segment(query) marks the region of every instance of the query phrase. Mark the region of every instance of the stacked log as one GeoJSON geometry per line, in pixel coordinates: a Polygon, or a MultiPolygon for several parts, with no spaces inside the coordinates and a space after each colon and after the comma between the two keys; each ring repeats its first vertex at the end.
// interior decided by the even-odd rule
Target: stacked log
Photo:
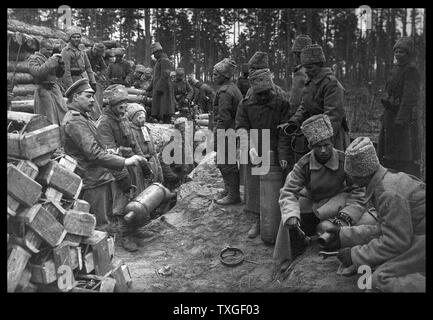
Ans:
{"type": "MultiPolygon", "coordinates": [[[[78,198],[83,185],[81,178],[74,172],[77,166],[76,160],[64,154],[42,163],[33,146],[21,142],[18,154],[8,147],[10,142],[13,146],[15,142],[8,133],[7,198],[7,225],[8,253],[7,268],[8,292],[33,292],[37,291],[76,292],[123,292],[128,291],[131,281],[129,270],[123,262],[114,258],[114,239],[105,232],[95,230],[96,218],[89,212],[90,206],[87,202],[78,198]],[[19,155],[35,155],[30,157],[19,157],[19,155]]],[[[18,131],[20,136],[31,136],[47,128],[48,120],[43,116],[8,111],[8,130],[18,131]]],[[[50,136],[53,141],[46,141],[47,137],[39,135],[37,140],[40,145],[60,146],[60,135],[50,136]]],[[[47,155],[52,155],[54,147],[49,150],[47,155]]],[[[42,153],[47,153],[43,148],[37,148],[42,153]]]]}
{"type": "MultiPolygon", "coordinates": [[[[48,39],[52,40],[56,49],[60,50],[67,45],[68,40],[67,35],[64,31],[41,26],[32,25],[13,19],[8,19],[7,24],[8,47],[7,76],[8,81],[14,80],[14,87],[13,92],[14,96],[13,100],[19,100],[25,98],[31,98],[34,94],[35,88],[33,76],[29,72],[29,67],[27,61],[32,54],[39,50],[41,39],[48,39]]],[[[90,47],[94,43],[85,37],[82,37],[81,41],[86,47],[90,47]]]]}

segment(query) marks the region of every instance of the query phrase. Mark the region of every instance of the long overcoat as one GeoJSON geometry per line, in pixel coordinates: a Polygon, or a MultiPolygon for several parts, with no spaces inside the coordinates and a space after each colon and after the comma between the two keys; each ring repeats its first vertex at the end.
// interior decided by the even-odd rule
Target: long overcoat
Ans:
{"type": "Polygon", "coordinates": [[[162,54],[160,58],[156,63],[154,69],[154,73],[151,86],[152,92],[152,102],[151,115],[154,117],[160,117],[167,115],[173,115],[175,112],[175,102],[174,97],[173,86],[169,76],[172,68],[169,60],[166,54],[162,54]]]}

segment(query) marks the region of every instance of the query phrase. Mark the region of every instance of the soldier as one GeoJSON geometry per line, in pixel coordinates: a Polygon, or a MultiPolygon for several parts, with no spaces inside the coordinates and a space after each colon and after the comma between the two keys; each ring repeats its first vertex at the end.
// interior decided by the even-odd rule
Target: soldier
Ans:
{"type": "Polygon", "coordinates": [[[336,149],[344,151],[349,143],[348,127],[345,115],[344,104],[344,88],[333,74],[330,68],[324,67],[325,57],[321,46],[316,44],[305,47],[301,53],[301,62],[306,72],[308,77],[300,105],[283,130],[290,135],[296,133],[303,121],[314,115],[321,114],[326,114],[329,118],[332,124],[334,135],[332,139],[333,145],[336,149]]]}
{"type": "Polygon", "coordinates": [[[214,145],[216,152],[223,155],[224,160],[224,164],[217,164],[218,167],[224,180],[225,190],[221,199],[216,200],[216,204],[226,205],[235,204],[241,202],[239,190],[240,182],[239,170],[236,164],[228,164],[228,137],[225,138],[225,150],[218,145],[222,143],[217,141],[217,129],[235,129],[235,119],[239,103],[243,97],[237,86],[233,83],[232,79],[236,66],[234,61],[225,58],[214,66],[213,71],[213,81],[219,88],[217,91],[213,106],[214,122],[213,126],[214,134],[214,145]]]}
{"type": "Polygon", "coordinates": [[[176,72],[175,71],[171,71],[170,74],[170,80],[174,83],[176,79],[176,72]]]}
{"type": "Polygon", "coordinates": [[[417,109],[420,86],[420,76],[413,60],[415,53],[413,37],[401,37],[394,46],[394,54],[396,62],[391,71],[390,77],[387,81],[385,88],[387,96],[382,102],[385,109],[382,119],[382,125],[379,138],[378,157],[385,167],[408,173],[420,177],[420,168],[419,164],[420,156],[420,148],[418,136],[417,115],[417,109]]]}
{"type": "Polygon", "coordinates": [[[212,104],[215,97],[215,91],[208,85],[194,78],[191,79],[191,84],[194,88],[198,89],[198,93],[196,101],[194,101],[200,108],[203,113],[208,113],[210,112],[212,108],[212,104]]]}
{"type": "Polygon", "coordinates": [[[66,90],[76,81],[82,78],[87,78],[93,90],[96,91],[96,82],[93,71],[91,66],[87,55],[84,51],[79,48],[82,36],[81,29],[77,27],[70,27],[67,29],[67,33],[69,41],[68,45],[62,49],[61,55],[65,64],[65,71],[63,77],[63,82],[65,90],[66,90]]]}
{"type": "Polygon", "coordinates": [[[148,90],[152,91],[152,103],[151,116],[159,119],[160,123],[171,123],[171,117],[175,112],[175,104],[173,90],[173,85],[169,78],[170,70],[172,69],[171,64],[161,45],[159,42],[154,42],[151,47],[151,51],[157,61],[154,69],[154,73],[151,86],[148,90]]]}
{"type": "Polygon", "coordinates": [[[113,48],[112,51],[115,57],[115,61],[108,66],[107,75],[108,80],[110,84],[119,84],[124,85],[129,87],[131,78],[133,70],[132,72],[131,64],[123,58],[124,56],[124,48],[113,48]]]}
{"type": "Polygon", "coordinates": [[[191,119],[192,113],[191,115],[190,105],[193,95],[193,91],[189,84],[185,80],[185,73],[183,68],[177,68],[175,72],[176,72],[176,77],[173,83],[173,87],[174,95],[176,103],[176,109],[180,112],[181,116],[185,117],[189,120],[193,120],[191,119]]]}
{"type": "Polygon", "coordinates": [[[146,110],[142,105],[135,103],[131,103],[127,105],[126,114],[131,124],[132,135],[135,141],[135,153],[145,157],[151,170],[151,174],[141,183],[143,186],[142,188],[139,181],[137,183],[137,194],[148,187],[151,183],[156,182],[163,183],[163,177],[161,165],[157,154],[151,131],[146,125],[146,110]]]}
{"type": "Polygon", "coordinates": [[[241,67],[241,74],[238,79],[237,81],[237,85],[241,92],[243,96],[244,98],[250,86],[248,79],[249,71],[249,67],[248,63],[244,63],[241,67]]]}
{"type": "Polygon", "coordinates": [[[61,91],[56,79],[63,76],[64,72],[64,64],[62,60],[62,56],[59,54],[52,55],[53,48],[53,44],[51,40],[43,39],[40,44],[40,50],[31,56],[28,61],[30,74],[34,77],[37,87],[34,96],[34,109],[35,113],[45,115],[51,123],[60,125],[64,116],[68,110],[61,91]]]}
{"type": "Polygon", "coordinates": [[[363,217],[366,210],[364,204],[365,189],[356,187],[344,171],[344,153],[334,148],[332,143],[333,131],[331,121],[327,115],[320,114],[311,117],[303,122],[301,129],[308,141],[311,151],[302,157],[296,164],[287,177],[284,185],[280,192],[279,202],[281,210],[281,221],[276,240],[273,257],[277,263],[282,263],[281,272],[285,269],[294,258],[305,251],[304,233],[308,236],[314,235],[318,222],[329,219],[335,224],[342,225],[353,225],[361,223],[374,223],[374,219],[368,219],[369,214],[363,217]]]}
{"type": "Polygon", "coordinates": [[[296,37],[294,43],[292,47],[292,51],[295,64],[292,77],[292,86],[290,92],[290,100],[289,98],[290,105],[293,110],[297,109],[301,102],[303,90],[305,87],[305,83],[307,80],[307,75],[305,69],[301,63],[301,51],[306,47],[312,44],[311,38],[307,35],[300,34],[296,37]]]}
{"type": "Polygon", "coordinates": [[[106,76],[107,66],[104,60],[105,46],[103,43],[95,43],[92,48],[89,48],[86,52],[88,58],[93,71],[95,76],[96,83],[96,91],[95,96],[99,105],[94,107],[94,114],[92,114],[92,118],[96,120],[100,117],[101,113],[101,107],[103,104],[103,90],[106,85],[106,76]]]}
{"type": "Polygon", "coordinates": [[[88,117],[88,113],[94,105],[94,90],[90,87],[87,79],[80,79],[68,88],[65,94],[68,99],[68,111],[63,120],[61,127],[65,153],[77,160],[78,164],[76,173],[83,179],[83,187],[81,197],[90,204],[90,212],[95,215],[97,223],[96,224],[98,230],[113,231],[112,224],[109,225],[108,216],[112,216],[112,205],[111,188],[110,184],[114,180],[110,170],[115,170],[119,171],[127,167],[138,165],[142,162],[142,158],[135,155],[131,157],[127,158],[112,154],[107,151],[97,130],[93,121],[88,117]]]}
{"type": "Polygon", "coordinates": [[[334,227],[332,231],[337,235],[336,240],[331,249],[340,248],[338,256],[344,267],[354,265],[356,269],[362,265],[370,266],[374,271],[372,275],[372,289],[381,291],[402,292],[420,291],[425,292],[426,285],[425,280],[425,206],[426,202],[425,191],[425,183],[417,178],[401,172],[393,172],[380,165],[375,149],[368,137],[358,137],[346,149],[345,170],[357,185],[366,187],[366,198],[371,200],[378,213],[379,223],[376,227],[366,226],[344,227],[334,227]]]}
{"type": "MultiPolygon", "coordinates": [[[[97,124],[97,130],[100,135],[102,143],[109,149],[122,156],[127,157],[137,154],[137,149],[136,142],[133,136],[130,123],[125,115],[126,111],[128,94],[125,87],[118,84],[108,86],[104,92],[104,99],[107,99],[108,104],[97,124]]],[[[127,204],[129,196],[131,192],[132,185],[141,190],[143,180],[151,173],[146,158],[143,157],[142,166],[140,166],[112,172],[115,180],[112,184],[112,190],[114,206],[113,209],[113,216],[118,217],[121,222],[121,227],[124,227],[123,222],[124,209],[127,204]]],[[[123,241],[123,246],[128,250],[134,251],[136,248],[134,236],[138,235],[137,228],[139,226],[133,225],[126,228],[122,229],[123,241]]]]}
{"type": "MultiPolygon", "coordinates": [[[[269,150],[262,150],[262,129],[270,129],[270,151],[273,151],[279,161],[278,163],[270,163],[270,165],[280,165],[283,170],[287,168],[289,157],[289,144],[288,137],[282,132],[278,130],[277,126],[287,121],[289,117],[290,108],[286,93],[272,82],[270,69],[261,69],[259,70],[254,70],[249,76],[251,94],[240,102],[236,116],[236,129],[239,133],[243,129],[247,131],[251,129],[259,129],[258,141],[252,144],[250,148],[250,154],[263,154],[269,150]]],[[[248,232],[248,236],[252,238],[256,237],[260,232],[260,208],[257,208],[256,215],[256,221],[248,232]]],[[[259,179],[248,182],[251,183],[257,183],[256,190],[260,189],[259,179]]],[[[251,170],[251,164],[249,164],[245,170],[251,170]]],[[[250,189],[251,186],[245,189],[246,194],[250,189]]]]}
{"type": "Polygon", "coordinates": [[[139,64],[135,66],[136,67],[132,77],[132,86],[137,89],[144,89],[144,74],[146,69],[143,65],[139,64]]]}

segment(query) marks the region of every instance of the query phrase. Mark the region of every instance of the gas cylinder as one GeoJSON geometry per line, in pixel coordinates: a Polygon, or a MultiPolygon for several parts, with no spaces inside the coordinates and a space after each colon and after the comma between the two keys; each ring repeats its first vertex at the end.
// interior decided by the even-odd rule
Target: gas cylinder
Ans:
{"type": "Polygon", "coordinates": [[[196,123],[201,126],[206,127],[209,125],[209,120],[207,119],[197,119],[196,123]]]}
{"type": "Polygon", "coordinates": [[[264,242],[274,244],[278,231],[281,218],[280,206],[278,200],[279,200],[280,190],[283,185],[283,179],[282,170],[280,166],[276,164],[275,155],[273,151],[270,151],[270,168],[267,174],[259,176],[260,182],[260,232],[261,238],[264,242]]]}
{"type": "Polygon", "coordinates": [[[130,202],[126,205],[124,212],[126,212],[124,217],[125,221],[129,224],[136,222],[140,223],[150,219],[150,213],[156,208],[165,200],[171,199],[177,195],[172,192],[159,183],[153,183],[143,191],[130,202]]]}

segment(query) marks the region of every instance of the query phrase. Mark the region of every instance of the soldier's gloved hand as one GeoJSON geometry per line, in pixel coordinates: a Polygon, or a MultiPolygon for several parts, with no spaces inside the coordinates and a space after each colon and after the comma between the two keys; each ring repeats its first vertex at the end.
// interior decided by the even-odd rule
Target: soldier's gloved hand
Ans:
{"type": "Polygon", "coordinates": [[[351,248],[347,247],[348,248],[344,248],[338,251],[338,253],[337,257],[343,265],[346,268],[352,265],[353,263],[351,256],[351,248]]]}
{"type": "Polygon", "coordinates": [[[119,188],[125,193],[129,192],[130,187],[131,189],[132,182],[130,177],[129,174],[128,175],[121,179],[117,181],[116,182],[119,188]]]}
{"type": "Polygon", "coordinates": [[[93,83],[90,83],[91,88],[96,92],[96,82],[91,82],[93,83]]]}

